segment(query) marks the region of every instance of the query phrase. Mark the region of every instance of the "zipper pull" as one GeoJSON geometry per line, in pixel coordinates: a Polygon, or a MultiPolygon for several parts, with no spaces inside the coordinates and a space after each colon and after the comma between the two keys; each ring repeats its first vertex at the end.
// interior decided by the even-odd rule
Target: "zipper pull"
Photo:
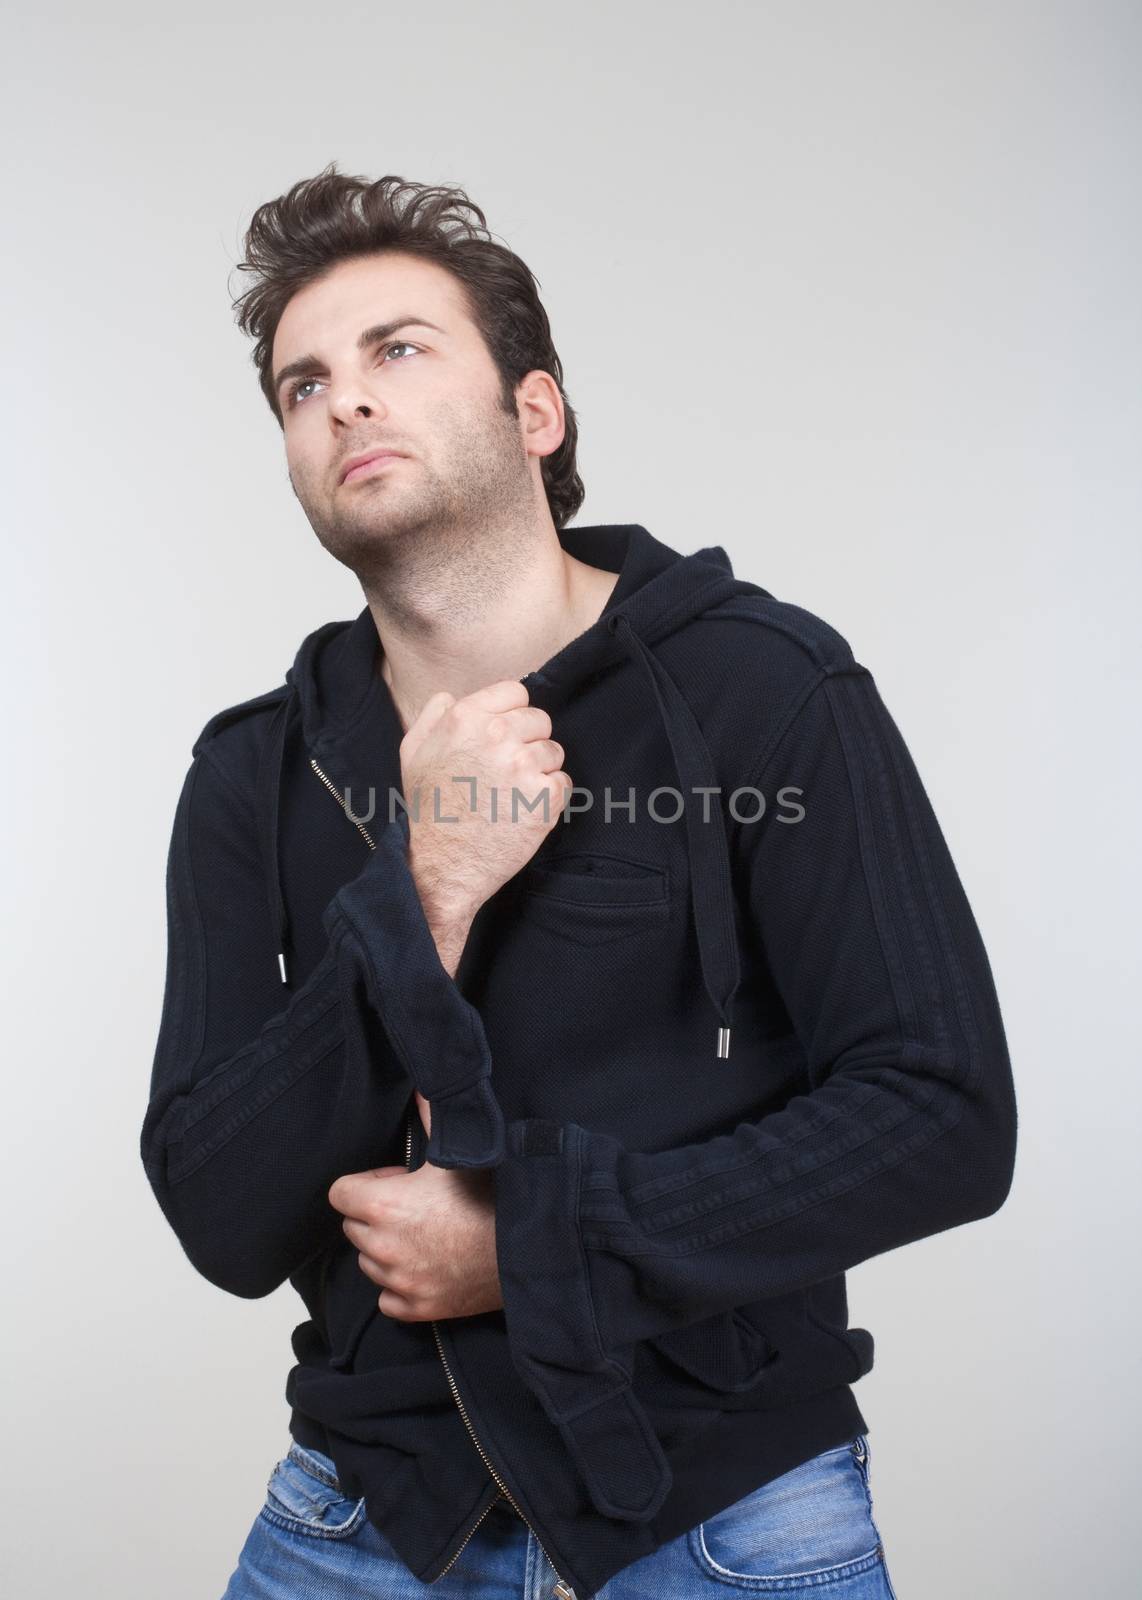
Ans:
{"type": "Polygon", "coordinates": [[[575,1591],[562,1579],[556,1583],[553,1593],[555,1600],[576,1600],[575,1591]]]}

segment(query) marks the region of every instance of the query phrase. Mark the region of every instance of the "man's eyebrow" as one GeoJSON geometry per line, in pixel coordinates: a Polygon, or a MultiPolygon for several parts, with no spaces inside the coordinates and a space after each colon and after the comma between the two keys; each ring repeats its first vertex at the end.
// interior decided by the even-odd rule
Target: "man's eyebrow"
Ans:
{"type": "MultiPolygon", "coordinates": [[[[429,328],[442,333],[446,331],[422,317],[414,315],[403,315],[387,322],[374,325],[360,334],[357,341],[357,349],[363,350],[390,337],[394,333],[406,327],[417,326],[429,328]]],[[[317,356],[306,354],[282,367],[274,378],[274,393],[278,395],[284,382],[295,377],[305,377],[324,370],[324,365],[317,356]]]]}

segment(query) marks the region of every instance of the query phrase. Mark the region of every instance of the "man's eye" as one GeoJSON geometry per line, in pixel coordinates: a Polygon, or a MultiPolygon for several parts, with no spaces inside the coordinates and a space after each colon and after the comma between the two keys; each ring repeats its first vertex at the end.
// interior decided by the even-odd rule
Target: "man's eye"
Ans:
{"type": "MultiPolygon", "coordinates": [[[[310,385],[320,380],[313,378],[295,381],[287,390],[287,402],[292,406],[304,400],[305,396],[303,392],[310,385]]],[[[382,361],[386,359],[389,353],[395,349],[402,349],[415,351],[419,348],[407,341],[395,341],[382,347],[381,355],[382,361]]]]}

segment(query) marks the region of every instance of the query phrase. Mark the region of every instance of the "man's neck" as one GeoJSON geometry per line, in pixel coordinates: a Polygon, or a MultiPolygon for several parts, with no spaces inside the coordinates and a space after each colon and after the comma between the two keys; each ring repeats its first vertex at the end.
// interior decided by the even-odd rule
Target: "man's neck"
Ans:
{"type": "MultiPolygon", "coordinates": [[[[482,593],[480,607],[446,605],[448,583],[443,583],[427,605],[412,606],[407,595],[403,595],[400,620],[377,596],[367,596],[383,647],[381,668],[405,732],[432,694],[445,690],[459,698],[499,678],[520,678],[539,667],[597,621],[618,581],[617,573],[591,566],[566,553],[552,528],[550,537],[537,541],[533,560],[499,575],[493,588],[482,593]]],[[[466,587],[465,600],[472,598],[472,581],[466,587]]],[[[469,570],[468,580],[479,578],[469,570]]]]}

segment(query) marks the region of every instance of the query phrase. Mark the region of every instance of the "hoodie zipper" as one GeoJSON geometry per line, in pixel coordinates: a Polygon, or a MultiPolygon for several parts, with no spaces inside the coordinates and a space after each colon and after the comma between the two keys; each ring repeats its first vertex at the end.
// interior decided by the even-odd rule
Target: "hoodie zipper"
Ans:
{"type": "Polygon", "coordinates": [[[311,757],[310,762],[311,767],[341,806],[347,817],[358,829],[371,849],[375,849],[375,843],[362,823],[351,817],[345,802],[338,793],[334,785],[315,760],[311,757]]]}
{"type": "MultiPolygon", "coordinates": [[[[482,1447],[465,1408],[446,1358],[436,1321],[432,1320],[431,1325],[437,1349],[453,1396],[462,1418],[477,1449],[500,1493],[491,1501],[466,1535],[451,1559],[432,1582],[437,1581],[450,1570],[479,1526],[502,1496],[530,1530],[557,1578],[553,1594],[554,1600],[576,1600],[574,1588],[559,1572],[535,1530],[516,1503],[482,1447]]],[[[334,785],[312,756],[309,763],[317,775],[341,806],[347,818],[353,821],[371,849],[375,849],[375,844],[364,826],[351,817],[347,806],[334,785]]],[[[410,1169],[413,1134],[412,1109],[410,1105],[406,1127],[405,1167],[410,1169]]]]}

